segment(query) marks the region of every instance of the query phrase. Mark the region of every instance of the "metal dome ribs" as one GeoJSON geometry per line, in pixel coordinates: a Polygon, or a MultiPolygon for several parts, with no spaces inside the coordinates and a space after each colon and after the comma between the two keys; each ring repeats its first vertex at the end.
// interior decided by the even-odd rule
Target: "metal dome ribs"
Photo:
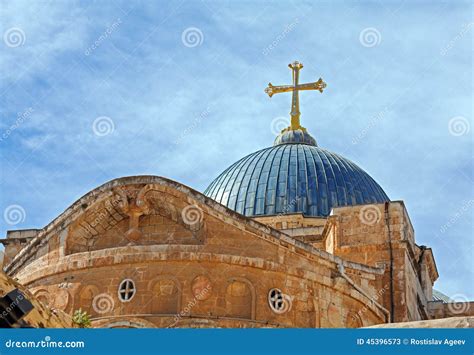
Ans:
{"type": "Polygon", "coordinates": [[[228,168],[209,185],[204,194],[233,210],[246,216],[257,216],[298,213],[302,213],[306,216],[324,217],[328,216],[332,207],[371,203],[381,203],[389,200],[382,188],[364,171],[354,163],[336,154],[315,146],[304,144],[282,144],[255,152],[239,160],[228,168]]]}

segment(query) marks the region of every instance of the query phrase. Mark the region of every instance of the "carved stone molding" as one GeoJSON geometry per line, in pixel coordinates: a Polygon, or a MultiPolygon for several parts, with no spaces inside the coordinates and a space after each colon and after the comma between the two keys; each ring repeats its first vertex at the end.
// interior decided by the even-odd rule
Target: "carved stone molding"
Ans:
{"type": "Polygon", "coordinates": [[[122,213],[129,217],[129,228],[125,233],[125,237],[129,240],[133,242],[137,241],[141,238],[142,234],[139,228],[139,218],[143,215],[148,215],[151,211],[150,206],[143,197],[145,192],[141,192],[146,189],[148,185],[147,185],[140,190],[141,191],[119,188],[115,188],[114,191],[120,198],[120,202],[118,205],[120,208],[122,213]]]}

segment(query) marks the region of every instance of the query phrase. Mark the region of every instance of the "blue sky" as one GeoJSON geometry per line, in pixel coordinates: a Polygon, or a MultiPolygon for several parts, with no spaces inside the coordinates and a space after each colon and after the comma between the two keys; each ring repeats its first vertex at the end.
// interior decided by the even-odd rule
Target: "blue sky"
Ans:
{"type": "Polygon", "coordinates": [[[472,98],[472,8],[468,2],[356,2],[170,1],[165,2],[137,1],[67,1],[0,1],[0,109],[1,179],[0,202],[0,232],[3,237],[7,229],[42,228],[86,192],[109,180],[122,176],[146,174],[165,176],[202,191],[223,169],[243,156],[272,144],[276,123],[290,111],[290,96],[281,94],[269,99],[263,91],[270,80],[274,84],[289,84],[292,76],[286,64],[296,59],[304,64],[300,79],[306,83],[322,77],[328,84],[325,93],[305,92],[300,95],[302,121],[321,146],[355,161],[375,178],[393,200],[404,200],[416,231],[417,243],[432,246],[441,276],[435,287],[450,295],[465,295],[473,300],[473,222],[474,212],[472,98]]]}

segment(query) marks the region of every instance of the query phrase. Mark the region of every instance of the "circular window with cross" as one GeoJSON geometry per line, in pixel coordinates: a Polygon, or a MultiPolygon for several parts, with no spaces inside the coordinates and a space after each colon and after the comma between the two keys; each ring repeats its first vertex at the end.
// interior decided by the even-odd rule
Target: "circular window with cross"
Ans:
{"type": "Polygon", "coordinates": [[[276,288],[271,288],[268,294],[268,301],[269,305],[273,312],[280,314],[284,313],[290,310],[291,308],[291,297],[283,293],[280,289],[276,288]]]}
{"type": "Polygon", "coordinates": [[[129,279],[125,279],[120,283],[118,291],[118,297],[121,302],[129,302],[134,296],[136,292],[136,288],[134,283],[133,280],[129,279]]]}

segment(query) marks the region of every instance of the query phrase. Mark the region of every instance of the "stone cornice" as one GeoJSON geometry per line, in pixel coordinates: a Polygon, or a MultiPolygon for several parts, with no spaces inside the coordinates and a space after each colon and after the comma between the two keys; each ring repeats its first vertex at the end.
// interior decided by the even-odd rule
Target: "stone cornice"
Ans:
{"type": "Polygon", "coordinates": [[[307,244],[294,239],[284,233],[233,211],[189,187],[169,179],[157,176],[143,175],[145,176],[136,176],[124,177],[112,180],[98,187],[81,197],[61,214],[39,232],[37,236],[31,240],[5,268],[5,272],[11,275],[15,274],[29,259],[40,245],[46,242],[55,233],[66,227],[89,205],[112,194],[112,189],[129,185],[144,184],[158,184],[172,189],[199,203],[208,208],[207,212],[227,223],[224,218],[231,217],[235,225],[243,230],[247,230],[259,237],[284,246],[311,259],[315,256],[336,264],[341,264],[345,267],[375,274],[383,274],[383,269],[346,261],[325,251],[317,249],[307,244]]]}

